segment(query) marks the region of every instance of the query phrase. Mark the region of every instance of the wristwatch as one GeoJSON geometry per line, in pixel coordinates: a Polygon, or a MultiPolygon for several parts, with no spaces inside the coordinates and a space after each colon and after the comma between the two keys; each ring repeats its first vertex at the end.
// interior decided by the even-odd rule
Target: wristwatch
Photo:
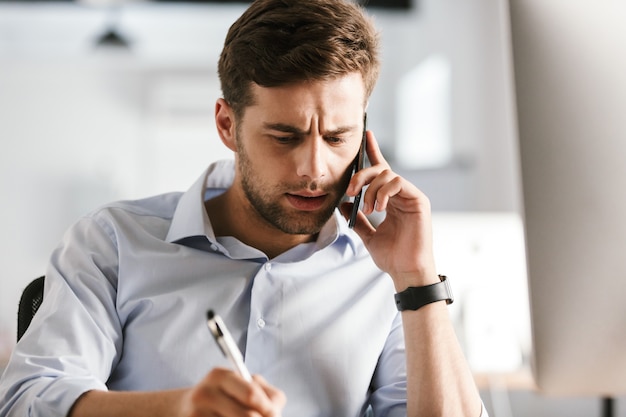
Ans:
{"type": "Polygon", "coordinates": [[[395,299],[397,308],[399,311],[408,310],[417,310],[427,304],[439,301],[445,300],[447,304],[451,304],[454,300],[450,285],[445,275],[439,275],[440,282],[429,285],[417,287],[410,287],[403,291],[395,294],[395,299]]]}

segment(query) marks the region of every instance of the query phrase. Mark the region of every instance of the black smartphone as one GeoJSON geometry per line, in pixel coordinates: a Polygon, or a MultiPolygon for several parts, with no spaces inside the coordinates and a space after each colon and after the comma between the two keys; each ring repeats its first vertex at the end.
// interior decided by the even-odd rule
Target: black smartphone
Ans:
{"type": "MultiPolygon", "coordinates": [[[[361,146],[353,164],[353,175],[357,172],[363,168],[364,164],[366,148],[367,115],[365,112],[363,122],[363,129],[361,146]]],[[[363,189],[361,189],[358,194],[354,198],[353,203],[353,207],[348,223],[349,228],[353,228],[355,224],[357,215],[362,197],[363,189]]]]}

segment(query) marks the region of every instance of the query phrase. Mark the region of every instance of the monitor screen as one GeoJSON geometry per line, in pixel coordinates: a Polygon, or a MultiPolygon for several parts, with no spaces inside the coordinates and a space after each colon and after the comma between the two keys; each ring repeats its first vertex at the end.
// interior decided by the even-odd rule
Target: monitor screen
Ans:
{"type": "Polygon", "coordinates": [[[614,395],[626,393],[626,3],[612,0],[577,1],[565,0],[510,0],[511,31],[527,253],[533,348],[533,370],[538,387],[546,393],[569,395],[614,395]]]}

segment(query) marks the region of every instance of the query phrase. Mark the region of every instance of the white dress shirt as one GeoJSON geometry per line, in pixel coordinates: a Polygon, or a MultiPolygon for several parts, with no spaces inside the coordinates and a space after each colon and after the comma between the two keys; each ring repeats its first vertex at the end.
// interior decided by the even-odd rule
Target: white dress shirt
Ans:
{"type": "Polygon", "coordinates": [[[233,181],[233,161],[216,162],[186,193],[170,193],[138,201],[120,202],[105,206],[77,221],[52,255],[46,274],[44,302],[25,335],[17,344],[0,383],[0,416],[64,417],[77,398],[87,390],[157,390],[193,386],[215,366],[230,367],[206,327],[206,313],[209,308],[222,316],[245,357],[245,363],[252,373],[258,373],[286,393],[288,401],[283,415],[303,417],[323,416],[334,417],[362,416],[367,408],[376,416],[406,416],[406,371],[401,317],[395,306],[393,281],[375,266],[362,243],[337,211],[314,242],[300,245],[271,260],[265,254],[230,237],[215,237],[203,201],[223,192],[233,181]]]}

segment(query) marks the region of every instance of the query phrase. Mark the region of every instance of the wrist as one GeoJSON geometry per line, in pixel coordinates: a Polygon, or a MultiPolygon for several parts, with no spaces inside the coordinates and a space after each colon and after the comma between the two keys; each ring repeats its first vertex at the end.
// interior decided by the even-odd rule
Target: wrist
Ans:
{"type": "Polygon", "coordinates": [[[392,276],[396,292],[401,292],[410,287],[419,287],[434,284],[440,282],[439,276],[437,274],[432,268],[427,270],[403,273],[398,273],[392,276]]]}
{"type": "Polygon", "coordinates": [[[444,300],[447,304],[451,304],[454,300],[451,288],[446,276],[438,275],[439,282],[422,286],[413,287],[409,287],[401,292],[395,294],[395,300],[398,311],[410,310],[415,311],[426,305],[444,300]]]}

